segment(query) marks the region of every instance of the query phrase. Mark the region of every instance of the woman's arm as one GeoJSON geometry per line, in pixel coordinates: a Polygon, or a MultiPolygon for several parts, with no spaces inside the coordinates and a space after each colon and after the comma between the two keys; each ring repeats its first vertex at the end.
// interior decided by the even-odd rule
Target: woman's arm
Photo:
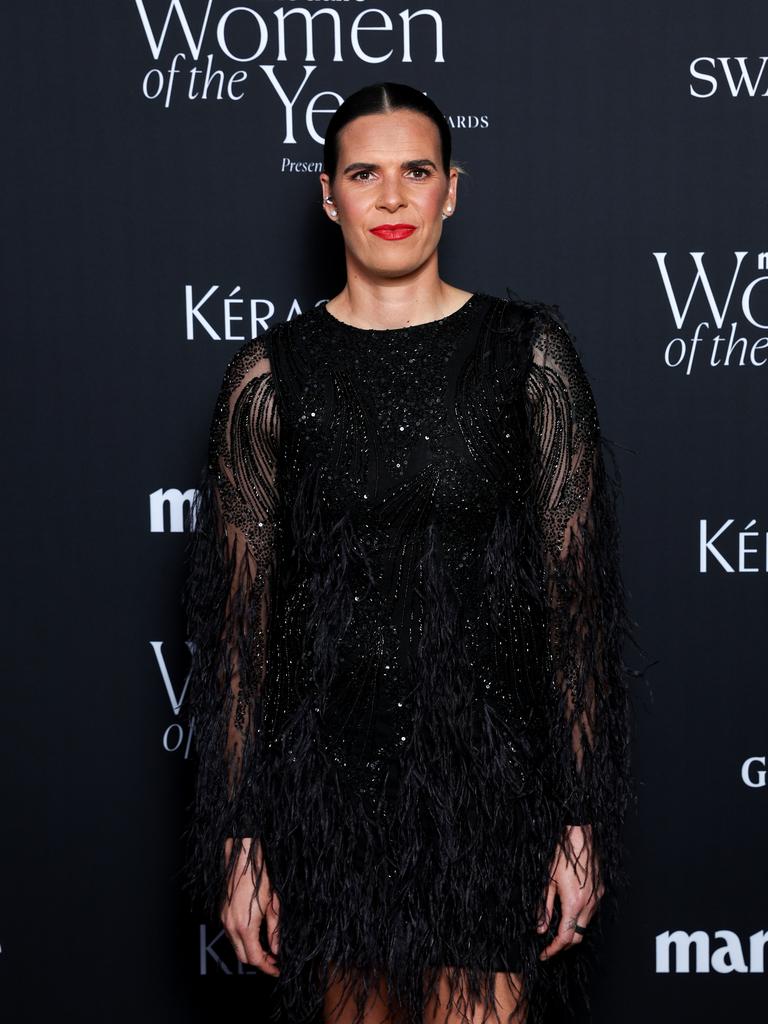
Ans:
{"type": "Polygon", "coordinates": [[[597,900],[621,875],[620,829],[631,794],[629,750],[630,702],[623,661],[623,645],[631,632],[620,568],[617,506],[619,478],[608,474],[606,455],[593,392],[568,330],[553,310],[546,306],[534,315],[532,363],[527,385],[532,450],[534,455],[533,496],[538,515],[545,561],[549,643],[550,726],[549,731],[552,792],[564,834],[555,863],[578,878],[584,905],[597,900]]]}
{"type": "Polygon", "coordinates": [[[258,794],[253,779],[260,757],[260,699],[265,673],[273,587],[276,569],[278,520],[277,463],[280,429],[267,346],[263,337],[245,344],[228,363],[213,412],[207,458],[194,504],[195,526],[188,554],[188,571],[184,599],[192,658],[187,703],[195,738],[197,771],[187,878],[212,914],[240,885],[240,873],[250,865],[253,893],[259,891],[261,868],[258,794]]]}

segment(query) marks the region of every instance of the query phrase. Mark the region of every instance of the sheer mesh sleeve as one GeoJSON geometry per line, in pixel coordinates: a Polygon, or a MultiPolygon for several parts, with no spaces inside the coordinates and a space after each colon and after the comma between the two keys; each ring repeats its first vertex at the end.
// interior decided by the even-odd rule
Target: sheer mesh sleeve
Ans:
{"type": "Polygon", "coordinates": [[[277,455],[279,440],[279,422],[268,350],[262,338],[243,345],[227,366],[212,417],[208,453],[194,505],[194,531],[188,554],[188,570],[184,600],[192,659],[187,703],[197,756],[197,774],[192,820],[192,848],[189,871],[191,885],[215,905],[222,893],[224,839],[259,836],[258,794],[252,780],[260,755],[260,696],[267,666],[272,587],[276,569],[278,528],[277,455]]]}
{"type": "Polygon", "coordinates": [[[630,794],[629,726],[630,701],[622,654],[625,640],[631,633],[620,569],[617,506],[619,484],[612,453],[602,437],[592,389],[569,333],[560,318],[547,307],[534,318],[533,359],[527,385],[534,454],[534,494],[544,550],[546,572],[549,649],[548,670],[552,689],[551,760],[553,787],[564,824],[592,825],[609,868],[615,861],[617,835],[630,794]]]}

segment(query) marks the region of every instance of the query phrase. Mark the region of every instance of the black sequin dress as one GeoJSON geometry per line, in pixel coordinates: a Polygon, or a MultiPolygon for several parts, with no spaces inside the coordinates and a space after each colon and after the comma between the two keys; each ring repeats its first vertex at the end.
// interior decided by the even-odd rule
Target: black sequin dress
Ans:
{"type": "Polygon", "coordinates": [[[188,700],[199,758],[188,879],[215,916],[234,862],[223,863],[225,837],[259,837],[270,880],[281,900],[276,1002],[293,1024],[315,1019],[329,978],[344,978],[360,999],[384,977],[406,1024],[421,1024],[423,1003],[446,967],[454,1000],[481,992],[495,971],[523,973],[532,1022],[540,1021],[551,994],[567,999],[574,979],[586,992],[585,942],[545,962],[537,954],[549,939],[534,930],[553,856],[568,823],[592,826],[592,856],[610,898],[623,879],[620,828],[631,795],[629,753],[629,692],[621,647],[631,632],[619,566],[616,500],[620,488],[599,427],[591,386],[557,307],[477,293],[443,319],[398,329],[370,330],[346,325],[320,305],[244,344],[227,365],[212,421],[209,454],[197,494],[185,602],[193,656],[188,700]]]}

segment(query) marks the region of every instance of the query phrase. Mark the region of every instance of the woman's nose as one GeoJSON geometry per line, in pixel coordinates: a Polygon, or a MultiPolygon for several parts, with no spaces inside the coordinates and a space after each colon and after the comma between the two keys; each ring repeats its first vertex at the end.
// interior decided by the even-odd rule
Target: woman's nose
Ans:
{"type": "Polygon", "coordinates": [[[387,179],[382,183],[381,192],[379,196],[379,205],[388,209],[395,209],[404,203],[404,192],[401,181],[398,177],[397,179],[387,179]]]}

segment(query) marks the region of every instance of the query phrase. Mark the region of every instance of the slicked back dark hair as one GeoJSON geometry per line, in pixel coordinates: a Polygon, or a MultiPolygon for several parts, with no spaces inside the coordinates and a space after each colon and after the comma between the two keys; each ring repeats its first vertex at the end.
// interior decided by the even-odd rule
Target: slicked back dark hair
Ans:
{"type": "Polygon", "coordinates": [[[402,83],[390,82],[380,82],[365,86],[348,96],[330,119],[325,138],[323,154],[323,168],[333,182],[337,170],[338,158],[338,137],[342,128],[357,117],[388,112],[399,109],[410,109],[425,115],[436,125],[440,138],[443,169],[448,176],[451,159],[451,134],[448,122],[433,100],[414,87],[402,83]]]}

